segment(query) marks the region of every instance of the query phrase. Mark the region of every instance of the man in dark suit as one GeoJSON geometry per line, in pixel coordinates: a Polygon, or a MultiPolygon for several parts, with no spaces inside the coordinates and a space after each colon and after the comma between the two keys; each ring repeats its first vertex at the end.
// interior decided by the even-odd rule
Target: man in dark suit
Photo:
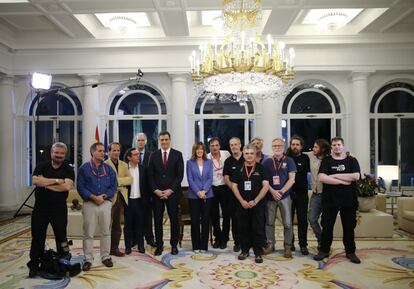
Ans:
{"type": "Polygon", "coordinates": [[[164,131],[159,134],[160,149],[152,153],[149,160],[148,173],[150,188],[153,193],[154,205],[154,216],[156,243],[156,249],[154,255],[161,255],[163,250],[163,220],[164,208],[166,205],[171,227],[171,232],[170,243],[172,247],[171,254],[175,255],[178,254],[177,246],[179,238],[179,229],[178,208],[182,191],[181,186],[184,170],[184,165],[182,153],[171,148],[171,139],[169,131],[164,131]]]}
{"type": "MultiPolygon", "coordinates": [[[[144,189],[143,194],[145,194],[144,213],[144,233],[145,239],[148,245],[152,247],[157,247],[154,240],[153,225],[152,218],[153,220],[153,212],[154,208],[153,201],[153,194],[150,190],[150,188],[146,177],[143,185],[144,189]]],[[[145,133],[141,132],[136,135],[136,148],[139,153],[139,164],[146,173],[149,160],[151,152],[147,151],[145,146],[147,142],[147,137],[145,133]]]]}

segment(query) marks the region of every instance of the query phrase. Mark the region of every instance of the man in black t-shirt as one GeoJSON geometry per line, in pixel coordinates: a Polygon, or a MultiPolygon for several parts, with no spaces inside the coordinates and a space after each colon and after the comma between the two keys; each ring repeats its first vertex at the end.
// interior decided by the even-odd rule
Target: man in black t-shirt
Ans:
{"type": "Polygon", "coordinates": [[[36,187],[35,192],[35,203],[32,215],[31,223],[32,239],[30,253],[30,261],[26,264],[29,268],[29,277],[36,277],[39,273],[39,266],[44,253],[46,233],[49,222],[53,229],[55,237],[57,251],[61,258],[70,258],[69,250],[66,231],[67,223],[67,207],[66,200],[68,195],[68,191],[72,188],[75,177],[73,169],[65,160],[67,151],[67,147],[64,143],[58,142],[52,145],[51,152],[51,161],[40,163],[35,169],[33,173],[32,182],[36,187]]]}
{"type": "Polygon", "coordinates": [[[333,230],[338,212],[339,211],[343,227],[343,242],[347,258],[353,263],[359,264],[361,261],[355,254],[356,247],[355,242],[354,229],[356,225],[356,211],[358,206],[355,183],[360,177],[360,168],[357,160],[344,152],[344,142],[342,138],[336,137],[331,140],[331,146],[332,154],[322,160],[319,171],[319,180],[323,183],[322,206],[322,234],[321,247],[319,253],[313,257],[315,260],[319,261],[329,256],[330,249],[333,238],[333,230]]]}
{"type": "MultiPolygon", "coordinates": [[[[309,254],[307,247],[307,238],[308,222],[307,218],[308,208],[308,188],[307,173],[310,172],[310,160],[308,156],[302,152],[304,142],[302,137],[295,135],[291,137],[289,149],[287,151],[287,156],[291,157],[294,161],[297,169],[295,177],[295,182],[292,188],[291,196],[292,204],[291,203],[292,221],[296,212],[297,217],[298,235],[300,250],[303,256],[309,254]]],[[[292,247],[292,251],[295,251],[294,241],[295,237],[293,234],[292,247]]]]}
{"type": "MultiPolygon", "coordinates": [[[[242,154],[241,147],[241,143],[240,139],[236,137],[232,137],[229,141],[229,144],[232,155],[225,160],[223,170],[224,180],[227,186],[232,190],[232,184],[230,178],[236,170],[239,170],[243,165],[245,160],[242,154]]],[[[232,233],[234,243],[233,252],[239,252],[241,248],[240,245],[240,237],[238,233],[237,226],[237,219],[235,213],[235,209],[238,201],[237,200],[232,192],[229,192],[233,195],[229,199],[229,209],[231,221],[232,233]]]]}
{"type": "Polygon", "coordinates": [[[234,172],[231,178],[232,186],[232,190],[238,202],[236,206],[236,214],[241,245],[241,253],[238,257],[239,260],[245,260],[249,255],[250,248],[253,247],[256,263],[262,263],[263,246],[265,241],[264,224],[265,216],[264,208],[265,202],[262,201],[269,188],[268,177],[265,172],[265,168],[259,163],[255,163],[256,147],[252,144],[248,144],[243,150],[243,154],[245,161],[242,167],[234,172]]]}

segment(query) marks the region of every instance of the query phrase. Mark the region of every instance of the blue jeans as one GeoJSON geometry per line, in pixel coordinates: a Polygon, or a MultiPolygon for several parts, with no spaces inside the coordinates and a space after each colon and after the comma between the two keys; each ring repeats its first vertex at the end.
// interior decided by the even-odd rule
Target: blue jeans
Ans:
{"type": "Polygon", "coordinates": [[[319,222],[319,218],[322,213],[322,194],[319,194],[313,193],[311,197],[310,202],[308,214],[308,218],[310,225],[311,226],[319,244],[321,243],[322,230],[319,222]]]}

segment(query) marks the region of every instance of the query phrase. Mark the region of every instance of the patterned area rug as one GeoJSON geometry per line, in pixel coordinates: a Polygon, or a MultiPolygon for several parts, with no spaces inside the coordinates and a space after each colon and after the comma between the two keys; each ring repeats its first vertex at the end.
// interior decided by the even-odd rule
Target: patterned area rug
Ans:
{"type": "MultiPolygon", "coordinates": [[[[218,288],[229,289],[244,288],[248,289],[273,288],[351,288],[355,289],[372,288],[414,288],[414,240],[374,241],[357,241],[358,253],[363,263],[359,265],[352,264],[345,258],[341,242],[335,241],[330,258],[321,262],[316,262],[312,258],[316,251],[315,247],[310,246],[311,255],[303,256],[296,251],[292,260],[283,258],[280,251],[265,257],[263,264],[255,264],[252,256],[244,261],[237,261],[237,253],[233,253],[230,248],[223,250],[211,250],[209,255],[196,255],[188,249],[191,247],[188,241],[184,242],[179,254],[175,256],[169,254],[169,248],[165,248],[164,255],[154,258],[150,247],[145,255],[135,251],[129,256],[121,258],[114,257],[115,267],[105,268],[99,261],[99,243],[96,241],[95,260],[91,271],[80,273],[77,277],[53,281],[27,278],[28,271],[25,265],[28,260],[28,254],[30,246],[30,238],[18,237],[0,245],[0,289],[19,288],[87,288],[91,289],[112,288],[218,288]]],[[[73,259],[82,260],[81,240],[75,240],[72,249],[73,259]]],[[[48,244],[54,244],[53,240],[48,239],[48,244]]],[[[277,245],[281,248],[280,241],[277,245]]]]}
{"type": "Polygon", "coordinates": [[[25,216],[17,217],[16,219],[12,219],[7,221],[2,221],[1,225],[0,226],[0,244],[5,242],[11,239],[24,233],[30,232],[31,216],[29,215],[30,216],[25,216]]]}

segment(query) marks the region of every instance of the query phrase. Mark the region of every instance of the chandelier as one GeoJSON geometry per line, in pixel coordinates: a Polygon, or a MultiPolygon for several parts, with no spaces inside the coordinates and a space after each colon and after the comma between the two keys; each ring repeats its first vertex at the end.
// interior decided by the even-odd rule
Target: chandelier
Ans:
{"type": "Polygon", "coordinates": [[[284,96],[290,92],[292,87],[291,81],[295,77],[294,64],[295,53],[293,48],[286,49],[285,43],[274,40],[269,34],[264,42],[257,32],[258,23],[262,16],[261,0],[223,0],[222,19],[227,32],[220,44],[216,36],[213,41],[204,45],[200,45],[198,52],[193,51],[189,58],[191,69],[192,80],[200,92],[208,92],[215,96],[219,94],[232,96],[228,100],[242,102],[251,98],[249,97],[262,98],[284,96]]]}

